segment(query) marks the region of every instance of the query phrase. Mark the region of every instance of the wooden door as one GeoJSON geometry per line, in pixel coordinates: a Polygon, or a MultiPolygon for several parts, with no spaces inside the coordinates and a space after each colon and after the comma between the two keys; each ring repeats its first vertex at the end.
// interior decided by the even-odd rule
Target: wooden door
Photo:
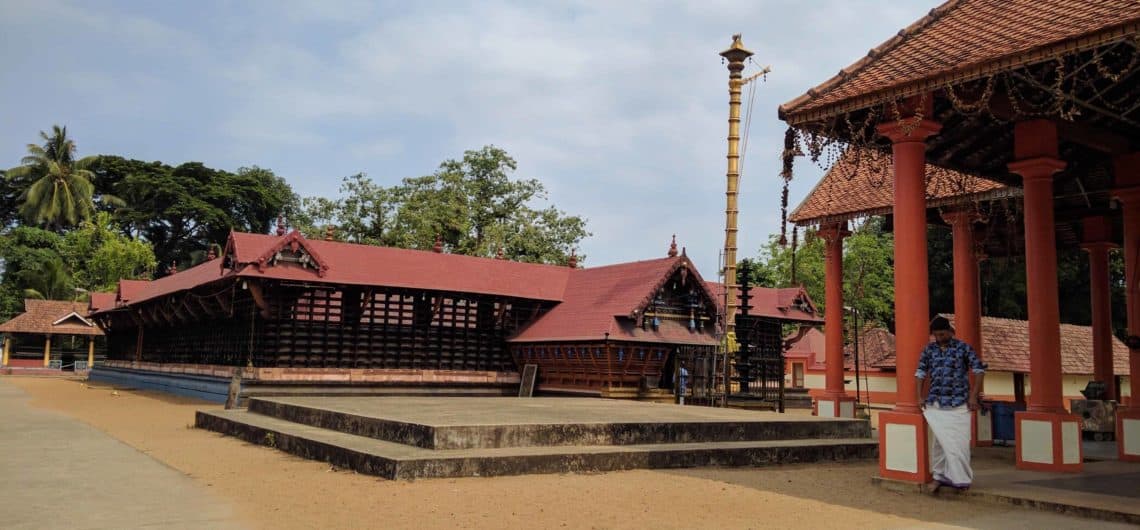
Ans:
{"type": "Polygon", "coordinates": [[[793,363],[793,377],[792,386],[795,388],[804,388],[804,363],[793,363]]]}

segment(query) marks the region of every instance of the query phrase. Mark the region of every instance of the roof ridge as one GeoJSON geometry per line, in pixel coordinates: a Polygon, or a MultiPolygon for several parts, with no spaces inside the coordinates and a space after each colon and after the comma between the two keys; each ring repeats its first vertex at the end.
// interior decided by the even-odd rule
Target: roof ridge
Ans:
{"type": "Polygon", "coordinates": [[[575,270],[582,272],[591,271],[595,271],[604,269],[648,263],[662,261],[682,259],[682,256],[671,257],[655,258],[625,262],[616,263],[605,265],[584,268],[575,270]]]}

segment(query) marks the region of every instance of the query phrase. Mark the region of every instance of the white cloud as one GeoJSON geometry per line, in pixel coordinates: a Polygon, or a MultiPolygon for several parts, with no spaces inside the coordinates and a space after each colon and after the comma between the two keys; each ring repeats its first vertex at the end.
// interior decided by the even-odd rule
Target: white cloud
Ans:
{"type": "MultiPolygon", "coordinates": [[[[0,53],[13,75],[43,84],[0,85],[0,101],[30,102],[13,112],[13,131],[0,131],[0,155],[15,160],[33,132],[58,122],[85,124],[79,142],[101,150],[170,161],[198,160],[221,167],[257,164],[290,178],[299,191],[335,189],[340,177],[361,171],[391,179],[431,172],[441,160],[489,143],[505,147],[519,162],[519,176],[542,178],[558,208],[588,217],[594,237],[582,244],[591,265],[662,255],[674,231],[708,277],[715,277],[716,256],[723,239],[726,73],[717,53],[728,45],[730,34],[741,31],[757,62],[774,66],[767,83],[757,86],[751,141],[742,184],[740,255],[752,254],[779,226],[779,163],[783,126],[775,117],[775,107],[825,80],[937,3],[900,5],[886,0],[770,1],[719,0],[593,2],[376,2],[365,0],[318,3],[296,0],[233,3],[205,0],[186,15],[163,3],[95,9],[80,3],[34,2],[10,10],[0,29],[38,34],[51,28],[74,38],[67,51],[44,52],[31,40],[12,38],[13,47],[0,53]],[[43,110],[70,95],[74,105],[43,110]]],[[[819,171],[802,161],[793,188],[793,207],[817,179],[819,171]]]]}

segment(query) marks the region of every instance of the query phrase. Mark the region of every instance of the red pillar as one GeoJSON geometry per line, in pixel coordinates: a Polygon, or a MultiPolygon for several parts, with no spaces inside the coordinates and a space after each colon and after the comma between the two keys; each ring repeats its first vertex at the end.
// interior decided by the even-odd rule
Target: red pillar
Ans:
{"type": "MultiPolygon", "coordinates": [[[[981,311],[978,254],[975,227],[981,216],[971,208],[943,213],[942,217],[952,227],[953,241],[953,272],[955,323],[956,337],[973,347],[981,358],[982,355],[981,311]]],[[[977,445],[992,445],[992,418],[983,412],[980,416],[976,411],[973,415],[972,441],[977,445]]]]}
{"type": "Polygon", "coordinates": [[[838,222],[822,227],[817,234],[825,240],[825,332],[826,384],[824,394],[815,400],[815,413],[822,417],[844,417],[853,418],[855,414],[855,398],[847,396],[844,386],[844,359],[843,355],[844,335],[843,260],[843,239],[850,235],[845,222],[838,222]]]}
{"type": "MultiPolygon", "coordinates": [[[[894,411],[880,413],[880,475],[885,478],[922,483],[931,480],[926,428],[917,400],[916,370],[920,353],[929,341],[929,308],[925,163],[926,139],[940,131],[941,124],[928,120],[911,117],[878,125],[877,132],[892,141],[894,181],[894,243],[897,391],[894,411]]],[[[914,109],[923,116],[931,116],[930,97],[925,97],[926,109],[914,109]]]]}
{"type": "Polygon", "coordinates": [[[1017,467],[1024,469],[1059,471],[1078,471],[1082,468],[1079,418],[1067,414],[1063,406],[1060,346],[1060,330],[1053,192],[1053,176],[1067,165],[1059,159],[1056,125],[1050,120],[1033,120],[1016,123],[1014,138],[1015,162],[1009,163],[1009,171],[1022,176],[1024,199],[1024,220],[1031,391],[1027,411],[1016,413],[1017,467]]]}
{"type": "Polygon", "coordinates": [[[1086,218],[1083,222],[1083,241],[1081,246],[1089,254],[1090,282],[1090,292],[1093,344],[1093,363],[1094,379],[1104,383],[1109,399],[1119,399],[1115,383],[1113,360],[1113,331],[1112,327],[1109,268],[1109,251],[1117,246],[1112,240],[1111,222],[1107,217],[1099,216],[1086,218]]]}
{"type": "MultiPolygon", "coordinates": [[[[1116,158],[1114,176],[1117,187],[1113,194],[1123,204],[1125,272],[1127,321],[1129,336],[1140,336],[1140,152],[1116,158]]],[[[1127,409],[1117,411],[1117,441],[1120,460],[1140,462],[1140,400],[1136,399],[1140,383],[1140,349],[1130,349],[1129,362],[1130,398],[1126,401],[1127,409]]]]}
{"type": "Polygon", "coordinates": [[[953,258],[955,325],[956,337],[973,347],[981,357],[982,351],[980,289],[978,259],[976,251],[974,225],[981,217],[972,210],[945,212],[942,217],[952,226],[953,242],[953,258]]]}

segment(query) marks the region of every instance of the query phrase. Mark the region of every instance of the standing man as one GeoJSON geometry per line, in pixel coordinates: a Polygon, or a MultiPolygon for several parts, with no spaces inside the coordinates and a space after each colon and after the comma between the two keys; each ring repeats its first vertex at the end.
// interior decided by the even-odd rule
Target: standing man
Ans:
{"type": "Polygon", "coordinates": [[[982,385],[985,367],[971,346],[955,338],[952,327],[946,318],[938,316],[931,322],[930,330],[935,340],[922,351],[916,372],[918,401],[924,410],[924,416],[933,434],[931,457],[935,493],[943,484],[963,491],[971,485],[973,474],[970,463],[971,411],[977,410],[979,405],[979,390],[982,385]],[[974,372],[974,381],[971,387],[969,374],[974,372]],[[928,388],[924,390],[924,384],[928,381],[928,388]]]}

